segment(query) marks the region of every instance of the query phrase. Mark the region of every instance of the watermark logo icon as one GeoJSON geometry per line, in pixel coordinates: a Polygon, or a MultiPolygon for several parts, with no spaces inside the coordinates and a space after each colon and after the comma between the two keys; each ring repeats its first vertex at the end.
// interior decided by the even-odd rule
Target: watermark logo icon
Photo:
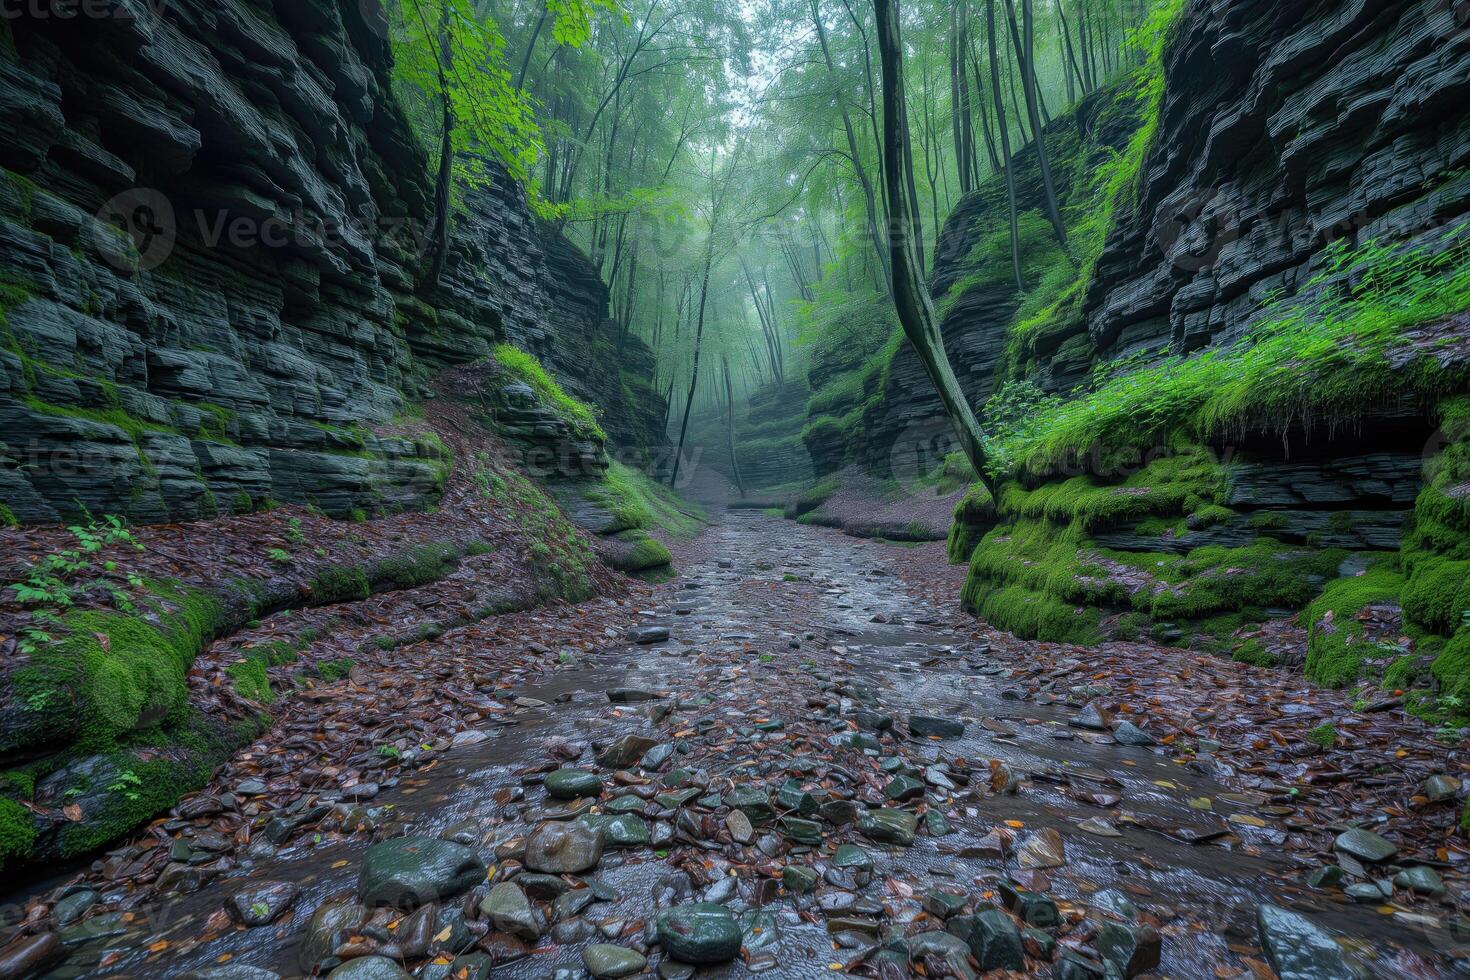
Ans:
{"type": "Polygon", "coordinates": [[[95,244],[107,260],[122,271],[135,272],[149,271],[161,265],[170,257],[177,242],[178,229],[175,211],[169,199],[159,191],[148,188],[134,188],[122,192],[107,201],[97,213],[98,224],[94,230],[95,244]],[[121,252],[119,235],[132,245],[130,252],[121,252]]]}

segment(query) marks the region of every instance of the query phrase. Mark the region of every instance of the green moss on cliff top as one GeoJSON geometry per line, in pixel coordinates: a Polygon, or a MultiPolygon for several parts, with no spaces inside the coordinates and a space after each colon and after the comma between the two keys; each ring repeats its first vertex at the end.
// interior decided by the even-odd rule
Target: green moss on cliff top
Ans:
{"type": "Polygon", "coordinates": [[[541,399],[552,406],[578,437],[605,442],[607,437],[591,408],[567,394],[558,382],[551,376],[534,356],[509,345],[495,347],[494,356],[500,366],[518,380],[529,386],[541,399]]]}
{"type": "Polygon", "coordinates": [[[1406,332],[1470,308],[1470,227],[1469,223],[1449,233],[1457,244],[1435,256],[1419,250],[1396,251],[1370,243],[1354,249],[1340,242],[1327,251],[1322,272],[1303,290],[1304,299],[1273,302],[1247,337],[1233,345],[1188,356],[1177,356],[1105,380],[1091,393],[1035,414],[998,454],[1031,474],[1046,475],[1094,453],[1141,455],[1154,446],[1182,440],[1207,445],[1213,438],[1255,430],[1279,431],[1297,423],[1344,424],[1377,406],[1414,393],[1428,400],[1470,384],[1470,372],[1461,366],[1441,367],[1433,344],[1416,341],[1406,332]]]}

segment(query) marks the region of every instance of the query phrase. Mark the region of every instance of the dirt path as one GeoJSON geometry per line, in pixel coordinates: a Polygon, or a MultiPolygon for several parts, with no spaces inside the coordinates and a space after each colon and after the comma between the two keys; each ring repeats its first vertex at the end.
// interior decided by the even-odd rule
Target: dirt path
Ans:
{"type": "MultiPolygon", "coordinates": [[[[35,933],[58,925],[54,899],[65,894],[82,917],[59,929],[69,957],[45,976],[254,976],[303,974],[303,936],[315,935],[314,953],[346,959],[381,953],[423,976],[584,977],[583,952],[594,942],[631,949],[668,977],[688,974],[661,954],[656,914],[701,898],[732,910],[743,933],[740,958],[709,975],[965,975],[975,967],[1010,967],[1017,975],[1104,976],[1088,964],[1103,951],[1125,972],[1177,977],[1270,976],[1256,915],[1264,902],[1306,914],[1273,921],[1273,934],[1301,949],[1327,929],[1381,976],[1441,976],[1454,968],[1465,850],[1450,834],[1454,805],[1429,803],[1419,789],[1430,776],[1459,773],[1464,758],[1393,710],[1361,711],[1280,675],[1133,644],[1086,652],[994,636],[955,610],[956,578],[939,545],[910,548],[853,539],[755,512],[731,512],[684,553],[675,582],[583,606],[500,617],[389,650],[285,709],[266,738],[235,758],[219,780],[87,874],[31,903],[35,933]],[[417,914],[352,906],[368,845],[405,834],[466,844],[510,890],[454,886],[417,914]],[[530,833],[596,810],[613,840],[591,874],[519,875],[530,833]],[[1370,901],[1350,901],[1342,887],[1390,878],[1408,866],[1436,868],[1447,897],[1416,896],[1400,885],[1370,901]],[[1349,818],[1390,839],[1400,853],[1374,868],[1331,850],[1349,818]],[[543,777],[563,765],[596,774],[604,792],[593,804],[548,799],[543,777]],[[1351,742],[1328,752],[1304,739],[1325,717],[1351,742]],[[1313,889],[1307,875],[1335,862],[1347,872],[1341,883],[1313,889]],[[338,931],[308,924],[315,911],[338,908],[338,931]],[[610,743],[633,750],[626,760],[593,760],[610,743]],[[911,734],[927,715],[944,737],[911,734]],[[1004,904],[1019,916],[984,913],[1004,904]]],[[[391,963],[365,959],[339,976],[394,976],[391,963]]],[[[1342,976],[1332,943],[1313,956],[1320,977],[1342,976]]]]}

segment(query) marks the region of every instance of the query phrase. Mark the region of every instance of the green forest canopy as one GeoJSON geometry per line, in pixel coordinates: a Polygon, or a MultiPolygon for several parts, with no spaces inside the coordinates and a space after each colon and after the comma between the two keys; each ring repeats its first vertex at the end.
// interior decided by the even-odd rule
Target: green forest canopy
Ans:
{"type": "MultiPolygon", "coordinates": [[[[837,351],[862,363],[891,354],[897,324],[888,308],[882,181],[882,104],[873,8],[863,0],[389,0],[397,66],[395,80],[429,155],[440,167],[446,228],[466,193],[490,178],[482,157],[493,157],[524,185],[538,211],[584,247],[613,290],[614,318],[658,352],[659,390],[684,393],[700,349],[708,366],[730,362],[737,397],[760,385],[803,378],[814,352],[837,351]]],[[[902,5],[908,106],[921,259],[932,267],[938,231],[960,197],[991,177],[1073,103],[1155,58],[1179,0],[910,0],[902,5]],[[1034,81],[1035,112],[1025,96],[1034,81]]],[[[1111,173],[1111,194],[1066,249],[1083,266],[1094,260],[1130,163],[1135,167],[1152,135],[1145,130],[1111,173]]],[[[1075,299],[1081,274],[1049,278],[1038,311],[1075,299]]],[[[710,382],[693,394],[696,413],[724,399],[723,387],[710,382]]],[[[1156,111],[1160,80],[1144,72],[1133,82],[1156,111]]],[[[1053,228],[1041,213],[1017,215],[1019,226],[1053,228]]],[[[1006,248],[995,276],[1011,275],[1006,248]]]]}

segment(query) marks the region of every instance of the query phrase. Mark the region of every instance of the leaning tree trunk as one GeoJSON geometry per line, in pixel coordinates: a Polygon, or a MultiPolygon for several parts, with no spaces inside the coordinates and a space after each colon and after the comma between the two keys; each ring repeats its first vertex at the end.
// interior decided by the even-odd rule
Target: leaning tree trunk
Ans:
{"type": "Polygon", "coordinates": [[[919,273],[913,227],[908,219],[907,182],[901,171],[904,163],[903,141],[908,138],[902,58],[899,0],[874,0],[883,78],[885,182],[892,228],[891,247],[895,304],[902,327],[930,377],[954,427],[958,439],[978,477],[990,490],[990,481],[986,474],[986,450],[979,424],[948,359],[931,296],[919,273]]]}

